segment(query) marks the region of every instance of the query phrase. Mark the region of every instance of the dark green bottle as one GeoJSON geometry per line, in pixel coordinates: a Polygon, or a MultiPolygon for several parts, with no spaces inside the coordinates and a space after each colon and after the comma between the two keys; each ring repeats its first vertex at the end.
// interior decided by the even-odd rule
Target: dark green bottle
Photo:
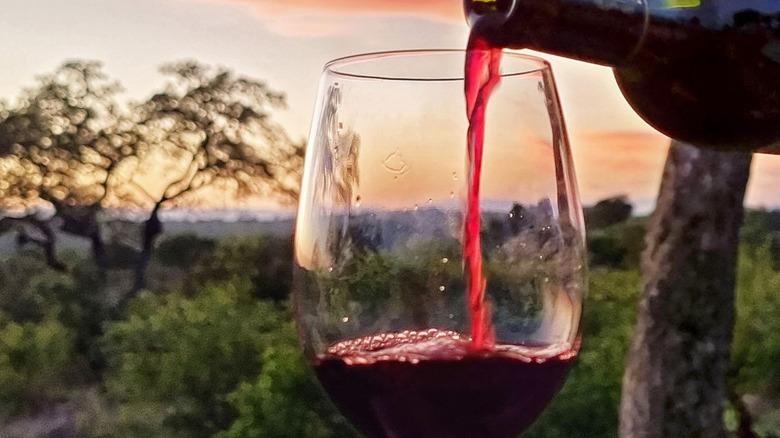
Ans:
{"type": "Polygon", "coordinates": [[[472,28],[472,38],[480,37],[494,46],[531,49],[613,67],[620,87],[630,104],[648,123],[669,136],[704,147],[733,150],[753,150],[780,146],[780,0],[465,0],[466,13],[472,28]]]}

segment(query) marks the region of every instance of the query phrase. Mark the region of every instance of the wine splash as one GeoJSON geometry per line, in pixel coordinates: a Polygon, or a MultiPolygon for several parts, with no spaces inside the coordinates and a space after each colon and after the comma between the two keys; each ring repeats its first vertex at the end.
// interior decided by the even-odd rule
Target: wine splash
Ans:
{"type": "Polygon", "coordinates": [[[468,193],[466,215],[464,223],[463,255],[466,278],[467,295],[471,320],[472,350],[490,350],[496,342],[492,325],[490,304],[485,300],[486,280],[482,274],[482,257],[480,233],[481,224],[480,213],[480,185],[485,129],[485,117],[486,109],[492,90],[501,82],[499,69],[502,52],[501,48],[492,47],[483,39],[475,38],[470,41],[466,55],[465,76],[465,92],[467,112],[469,123],[467,135],[468,159],[468,193]]]}

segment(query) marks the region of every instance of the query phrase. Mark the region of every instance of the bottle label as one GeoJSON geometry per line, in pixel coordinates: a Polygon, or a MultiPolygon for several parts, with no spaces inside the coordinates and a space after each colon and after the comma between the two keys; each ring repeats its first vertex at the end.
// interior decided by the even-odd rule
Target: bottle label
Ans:
{"type": "Polygon", "coordinates": [[[693,8],[701,6],[701,0],[664,0],[665,8],[668,9],[693,8]]]}

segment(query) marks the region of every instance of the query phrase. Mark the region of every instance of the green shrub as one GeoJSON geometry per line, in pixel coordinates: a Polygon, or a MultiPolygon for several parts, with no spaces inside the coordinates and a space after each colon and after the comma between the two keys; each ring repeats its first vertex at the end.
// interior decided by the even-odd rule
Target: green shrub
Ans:
{"type": "Polygon", "coordinates": [[[138,251],[132,246],[119,242],[111,242],[105,245],[105,254],[107,266],[113,269],[130,269],[134,267],[138,259],[138,251]]]}
{"type": "Polygon", "coordinates": [[[4,312],[11,320],[19,322],[29,321],[36,322],[41,320],[46,313],[47,297],[41,296],[36,285],[69,280],[67,274],[48,269],[44,261],[28,252],[3,259],[0,263],[0,311],[4,312]]]}
{"type": "Polygon", "coordinates": [[[291,319],[287,312],[280,312],[273,304],[252,299],[249,282],[237,280],[233,282],[205,286],[190,298],[178,293],[158,296],[147,293],[132,301],[127,320],[111,324],[107,328],[104,343],[110,366],[106,384],[112,394],[124,402],[122,409],[128,427],[144,428],[144,424],[157,417],[159,422],[148,427],[159,427],[191,437],[206,437],[229,426],[238,414],[226,399],[239,383],[256,377],[262,368],[262,355],[282,321],[291,319]],[[159,406],[155,417],[150,417],[146,412],[150,407],[159,406]]]}
{"type": "Polygon", "coordinates": [[[184,287],[194,290],[200,285],[209,282],[225,282],[237,279],[248,279],[251,283],[251,293],[255,298],[268,299],[280,302],[288,298],[292,282],[292,262],[293,258],[291,237],[280,237],[269,235],[253,237],[231,238],[221,243],[214,252],[205,257],[194,273],[185,280],[184,287]]]}
{"type": "Polygon", "coordinates": [[[154,253],[154,257],[162,264],[168,266],[173,266],[181,268],[188,268],[196,265],[213,252],[217,245],[216,240],[200,237],[194,233],[184,233],[164,238],[157,247],[154,253]]]}
{"type": "Polygon", "coordinates": [[[69,258],[70,272],[61,272],[50,269],[40,259],[22,254],[0,261],[0,312],[5,312],[9,319],[18,323],[29,322],[40,322],[47,315],[74,331],[76,353],[83,355],[93,366],[99,368],[101,361],[97,340],[101,335],[103,323],[108,312],[109,300],[104,282],[91,260],[71,255],[69,258]]]}
{"type": "Polygon", "coordinates": [[[28,406],[34,407],[57,397],[61,397],[64,389],[63,379],[66,369],[73,358],[73,333],[53,318],[47,317],[36,323],[30,322],[18,323],[11,320],[7,315],[0,313],[0,421],[4,415],[13,415],[23,407],[28,406]]]}
{"type": "Polygon", "coordinates": [[[589,255],[589,264],[593,267],[619,269],[639,269],[641,254],[644,248],[644,240],[647,217],[637,217],[605,228],[589,231],[587,238],[587,244],[589,255]]]}
{"type": "Polygon", "coordinates": [[[583,345],[581,351],[563,389],[525,436],[532,438],[597,437],[602,438],[617,437],[618,423],[618,409],[621,392],[621,383],[625,359],[630,340],[639,288],[639,276],[637,271],[609,271],[591,273],[590,290],[586,303],[582,324],[583,345]]]}
{"type": "Polygon", "coordinates": [[[780,273],[772,269],[773,262],[768,245],[764,245],[752,255],[748,252],[743,252],[739,260],[738,279],[738,290],[736,304],[737,316],[732,349],[731,372],[731,383],[741,394],[750,392],[780,398],[780,322],[780,273]]]}
{"type": "Polygon", "coordinates": [[[611,267],[613,268],[621,266],[625,261],[627,250],[616,236],[603,235],[591,237],[588,241],[589,263],[594,267],[611,267]]]}
{"type": "Polygon", "coordinates": [[[263,370],[259,377],[250,383],[244,382],[227,398],[240,414],[228,430],[217,435],[218,438],[259,438],[264,437],[287,438],[342,438],[359,436],[336,410],[319,387],[310,369],[304,364],[294,325],[289,321],[280,328],[279,336],[263,355],[263,370]]]}

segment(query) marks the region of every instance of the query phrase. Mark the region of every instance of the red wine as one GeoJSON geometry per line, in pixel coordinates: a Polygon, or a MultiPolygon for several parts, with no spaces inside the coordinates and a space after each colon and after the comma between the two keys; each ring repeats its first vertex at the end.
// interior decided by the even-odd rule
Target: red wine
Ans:
{"type": "Polygon", "coordinates": [[[486,40],[493,47],[529,48],[613,67],[621,90],[634,109],[652,126],[672,137],[701,146],[733,150],[752,150],[774,145],[780,149],[780,3],[776,0],[675,0],[653,1],[603,0],[464,0],[474,36],[486,40]]]}
{"type": "Polygon", "coordinates": [[[361,431],[374,438],[393,437],[469,437],[514,437],[531,424],[562,385],[577,350],[564,347],[533,348],[495,344],[490,350],[474,351],[469,340],[454,332],[431,329],[427,331],[392,333],[341,342],[331,347],[314,363],[317,376],[337,406],[361,431]]]}
{"type": "Polygon", "coordinates": [[[469,47],[466,58],[465,77],[465,89],[467,112],[469,123],[467,135],[468,159],[468,185],[467,206],[464,223],[463,253],[464,267],[467,281],[466,286],[471,320],[472,348],[476,350],[489,349],[495,343],[491,321],[490,307],[485,298],[486,282],[482,274],[482,260],[480,230],[481,226],[480,211],[480,187],[485,125],[485,113],[489,98],[493,90],[500,80],[499,69],[502,49],[489,47],[483,40],[477,39],[469,47]]]}

